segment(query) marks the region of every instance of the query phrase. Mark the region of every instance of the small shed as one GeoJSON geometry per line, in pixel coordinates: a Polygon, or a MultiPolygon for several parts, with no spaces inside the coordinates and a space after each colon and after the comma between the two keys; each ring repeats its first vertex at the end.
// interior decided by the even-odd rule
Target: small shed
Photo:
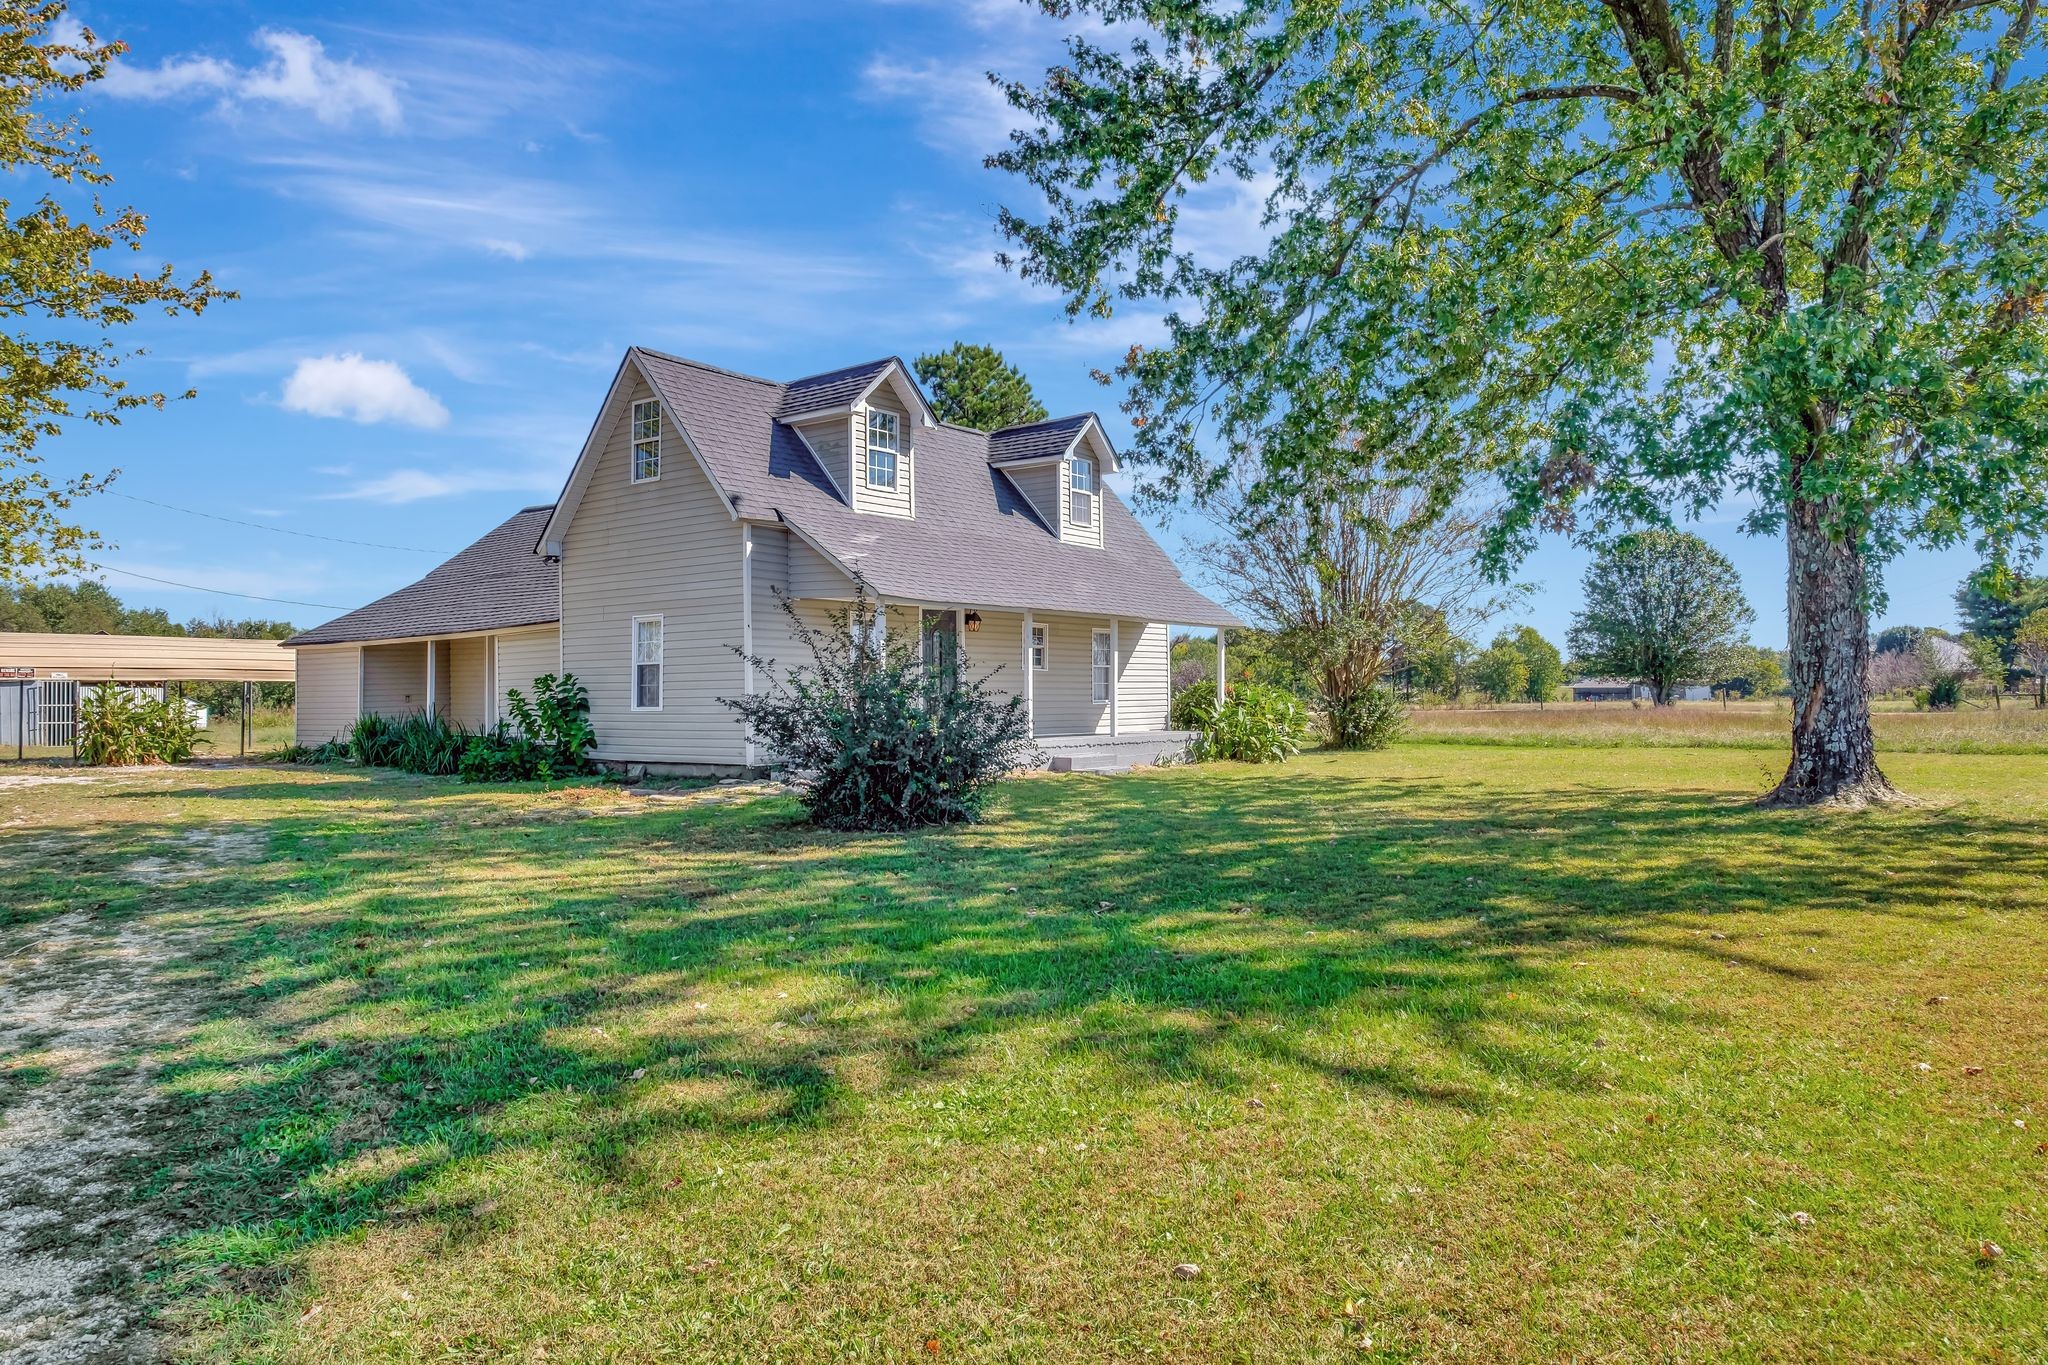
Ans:
{"type": "Polygon", "coordinates": [[[1608,678],[1580,678],[1570,683],[1569,688],[1573,701],[1590,702],[1623,702],[1652,700],[1651,688],[1628,679],[1608,678]]]}

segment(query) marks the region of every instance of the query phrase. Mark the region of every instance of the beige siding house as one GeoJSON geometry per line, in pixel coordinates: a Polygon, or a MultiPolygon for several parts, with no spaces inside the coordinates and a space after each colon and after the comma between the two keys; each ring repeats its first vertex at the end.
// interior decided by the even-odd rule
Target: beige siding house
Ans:
{"type": "Polygon", "coordinates": [[[1169,559],[1104,483],[1117,458],[1097,419],[1085,414],[985,434],[938,422],[903,364],[891,358],[782,384],[634,347],[624,358],[557,503],[523,510],[419,582],[299,636],[299,739],[312,744],[344,733],[360,713],[432,712],[476,728],[508,720],[506,693],[548,673],[571,673],[587,686],[600,761],[684,772],[738,772],[770,762],[722,701],[767,686],[742,656],[803,663],[782,603],[817,627],[854,598],[858,578],[885,607],[883,631],[933,657],[949,649],[1000,693],[1024,698],[1042,749],[1127,746],[1141,760],[1171,747],[1168,643],[1172,626],[1236,625],[1234,616],[1186,585],[1169,559]]]}

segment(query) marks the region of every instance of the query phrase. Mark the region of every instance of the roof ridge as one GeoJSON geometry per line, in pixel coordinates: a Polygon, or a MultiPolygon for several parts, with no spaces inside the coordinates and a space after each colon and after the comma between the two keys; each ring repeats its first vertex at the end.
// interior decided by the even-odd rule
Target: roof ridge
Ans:
{"type": "Polygon", "coordinates": [[[985,434],[992,436],[1005,433],[1028,430],[1036,427],[1057,425],[1078,420],[1092,419],[1100,422],[1099,414],[1089,410],[1056,417],[1049,417],[1026,423],[1013,424],[985,434]]]}
{"type": "Polygon", "coordinates": [[[894,364],[908,368],[899,355],[890,354],[871,360],[832,367],[824,371],[803,375],[784,382],[784,387],[791,387],[804,382],[877,367],[889,364],[894,364]]]}
{"type": "Polygon", "coordinates": [[[769,386],[779,389],[788,387],[787,382],[776,380],[681,356],[635,344],[630,349],[661,360],[728,377],[769,386]]]}

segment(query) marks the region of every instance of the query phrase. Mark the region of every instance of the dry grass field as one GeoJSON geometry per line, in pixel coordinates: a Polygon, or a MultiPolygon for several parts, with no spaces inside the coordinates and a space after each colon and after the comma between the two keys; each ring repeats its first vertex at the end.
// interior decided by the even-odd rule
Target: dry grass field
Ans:
{"type": "MultiPolygon", "coordinates": [[[[1641,746],[1789,748],[1790,704],[1781,698],[1771,702],[1699,702],[1660,707],[1622,703],[1554,703],[1539,708],[1532,704],[1419,709],[1411,712],[1408,737],[1411,741],[1526,746],[1561,745],[1584,747],[1641,746]]],[[[1978,699],[1956,712],[1913,711],[1901,703],[1880,706],[1873,717],[1881,750],[1891,752],[2048,753],[2048,711],[2008,697],[2000,708],[1978,699]]]]}

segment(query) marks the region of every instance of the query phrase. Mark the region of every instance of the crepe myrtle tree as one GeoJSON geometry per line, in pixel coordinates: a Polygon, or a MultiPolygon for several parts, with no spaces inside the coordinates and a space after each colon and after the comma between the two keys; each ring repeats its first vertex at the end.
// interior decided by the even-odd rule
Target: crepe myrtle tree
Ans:
{"type": "Polygon", "coordinates": [[[1699,537],[1675,531],[1655,530],[1623,536],[1596,558],[1583,579],[1584,606],[1573,618],[1568,641],[1575,658],[1587,669],[1648,684],[1657,705],[1671,704],[1677,686],[1688,679],[1713,680],[1745,642],[1745,631],[1754,619],[1731,563],[1699,537]]]}
{"type": "Polygon", "coordinates": [[[1160,344],[1131,349],[1117,368],[1137,436],[1129,455],[1150,488],[1204,491],[1239,450],[1264,451],[1266,485],[1280,489],[1344,451],[1340,437],[1402,434],[1418,480],[1500,479],[1512,499],[1491,551],[1507,565],[1548,528],[1592,539],[1739,497],[1749,531],[1785,536],[1793,754],[1771,803],[1857,802],[1894,796],[1875,759],[1866,688],[1868,620],[1883,563],[1907,544],[1976,540],[1996,556],[2042,523],[2047,442],[2048,105],[2035,0],[1873,0],[1857,5],[1700,0],[1492,0],[1480,6],[1404,0],[1040,0],[1049,13],[1098,19],[1043,78],[999,82],[1027,126],[991,161],[1043,197],[999,216],[1022,276],[1061,288],[1071,313],[1103,315],[1141,299],[1163,314],[1160,344]],[[1220,182],[1263,205],[1261,239],[1233,260],[1217,259],[1214,211],[1187,217],[1188,196],[1220,182]]]}

